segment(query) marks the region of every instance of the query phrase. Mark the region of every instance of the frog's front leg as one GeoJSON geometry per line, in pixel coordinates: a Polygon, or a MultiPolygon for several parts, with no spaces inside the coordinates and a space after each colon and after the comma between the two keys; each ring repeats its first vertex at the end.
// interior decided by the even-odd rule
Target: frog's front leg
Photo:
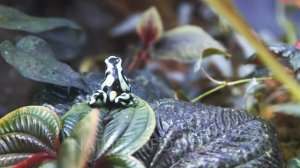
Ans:
{"type": "Polygon", "coordinates": [[[131,106],[135,104],[134,97],[135,96],[131,93],[125,92],[115,98],[115,100],[114,100],[116,104],[119,104],[126,107],[131,106]]]}
{"type": "Polygon", "coordinates": [[[88,104],[91,105],[92,105],[97,102],[98,98],[101,102],[102,103],[104,102],[105,104],[107,99],[107,95],[104,91],[100,90],[97,90],[91,97],[91,98],[88,104]]]}

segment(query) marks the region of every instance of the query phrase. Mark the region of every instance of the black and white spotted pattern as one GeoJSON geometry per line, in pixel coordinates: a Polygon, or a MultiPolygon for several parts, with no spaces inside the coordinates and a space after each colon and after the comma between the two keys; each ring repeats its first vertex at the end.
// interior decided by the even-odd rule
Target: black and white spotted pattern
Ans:
{"type": "Polygon", "coordinates": [[[91,98],[89,102],[90,106],[98,101],[96,100],[100,100],[101,103],[105,105],[111,105],[130,106],[134,105],[134,96],[131,92],[131,86],[128,81],[128,80],[125,75],[124,77],[122,66],[121,67],[122,62],[121,58],[115,56],[111,56],[105,60],[106,66],[107,68],[105,72],[105,77],[101,85],[101,88],[94,93],[91,98]]]}

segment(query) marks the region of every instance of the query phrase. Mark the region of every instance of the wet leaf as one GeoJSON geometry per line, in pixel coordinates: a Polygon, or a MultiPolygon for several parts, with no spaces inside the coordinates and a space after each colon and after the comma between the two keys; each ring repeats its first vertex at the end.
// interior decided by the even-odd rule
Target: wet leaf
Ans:
{"type": "Polygon", "coordinates": [[[1,54],[5,61],[15,68],[21,75],[27,78],[41,82],[49,83],[59,85],[61,86],[74,87],[81,89],[85,89],[86,88],[81,79],[79,74],[75,72],[72,68],[65,64],[56,60],[52,51],[48,45],[45,41],[37,37],[33,36],[26,36],[19,41],[15,46],[9,41],[5,41],[0,44],[0,50],[1,54]]]}
{"type": "Polygon", "coordinates": [[[8,30],[23,31],[23,32],[32,33],[44,39],[50,43],[54,50],[58,59],[65,60],[72,58],[78,53],[80,47],[83,43],[84,39],[84,35],[82,30],[79,25],[69,20],[61,18],[45,18],[29,16],[13,8],[1,5],[0,6],[0,28],[8,30]]]}
{"type": "Polygon", "coordinates": [[[68,168],[80,168],[85,167],[86,163],[89,159],[90,154],[93,152],[94,145],[98,129],[99,115],[99,110],[95,109],[94,109],[90,112],[81,120],[79,122],[75,127],[72,132],[70,136],[64,140],[61,146],[59,156],[58,163],[59,167],[68,168]]]}
{"type": "Polygon", "coordinates": [[[171,30],[167,32],[156,42],[151,50],[151,54],[154,58],[163,59],[174,59],[183,62],[193,62],[203,58],[201,56],[208,56],[212,54],[222,54],[226,53],[224,47],[207,33],[199,27],[195,26],[185,25],[187,26],[182,26],[171,30]]]}
{"type": "Polygon", "coordinates": [[[54,155],[57,148],[59,144],[59,138],[60,122],[58,116],[52,111],[45,107],[39,106],[26,106],[28,107],[23,107],[12,112],[0,119],[0,160],[7,160],[5,161],[1,161],[0,163],[4,163],[0,166],[7,166],[18,162],[23,159],[31,157],[33,154],[43,152],[50,155],[54,155]]]}
{"type": "Polygon", "coordinates": [[[150,45],[155,41],[160,38],[162,33],[163,33],[163,27],[161,19],[159,14],[156,8],[154,7],[152,7],[143,13],[143,14],[136,28],[138,34],[142,40],[145,44],[150,45]]]}
{"type": "Polygon", "coordinates": [[[300,104],[292,103],[285,103],[287,104],[283,104],[273,105],[269,107],[275,112],[276,112],[284,114],[291,115],[296,117],[300,117],[300,104]]]}
{"type": "Polygon", "coordinates": [[[106,156],[102,159],[101,159],[99,163],[97,163],[96,167],[111,168],[145,168],[145,167],[140,161],[135,158],[131,156],[121,155],[108,155],[110,156],[106,156]]]}
{"type": "Polygon", "coordinates": [[[97,160],[104,155],[117,154],[129,155],[135,152],[147,142],[152,134],[154,130],[155,126],[155,115],[148,103],[138,98],[138,105],[135,107],[130,107],[123,109],[118,109],[110,112],[110,116],[111,120],[107,124],[104,129],[104,131],[99,142],[99,151],[97,156],[97,160]]]}

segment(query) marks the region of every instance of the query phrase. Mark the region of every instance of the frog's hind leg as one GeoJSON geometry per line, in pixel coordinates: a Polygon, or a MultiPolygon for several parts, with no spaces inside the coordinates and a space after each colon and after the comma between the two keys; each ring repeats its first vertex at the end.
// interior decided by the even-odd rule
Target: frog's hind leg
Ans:
{"type": "Polygon", "coordinates": [[[91,98],[88,104],[91,105],[95,104],[96,103],[98,99],[102,102],[100,103],[106,103],[107,98],[107,94],[103,91],[101,90],[97,90],[91,97],[91,98]]]}
{"type": "Polygon", "coordinates": [[[115,98],[115,103],[126,107],[131,106],[135,104],[134,99],[134,95],[131,93],[125,92],[115,98]]]}

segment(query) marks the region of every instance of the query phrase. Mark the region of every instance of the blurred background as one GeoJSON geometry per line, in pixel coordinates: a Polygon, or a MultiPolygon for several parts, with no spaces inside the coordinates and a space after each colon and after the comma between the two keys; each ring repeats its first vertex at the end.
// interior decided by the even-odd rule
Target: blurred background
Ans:
{"type": "MultiPolygon", "coordinates": [[[[114,55],[124,56],[128,50],[129,44],[135,45],[138,40],[138,36],[135,32],[135,26],[142,12],[152,6],[156,7],[161,15],[165,31],[180,25],[189,24],[198,25],[213,35],[220,41],[226,41],[225,45],[230,50],[234,50],[239,47],[232,44],[225,35],[221,35],[217,30],[219,21],[215,15],[205,4],[200,1],[194,0],[149,0],[144,1],[134,0],[105,0],[101,1],[91,0],[62,0],[28,0],[24,1],[12,0],[0,0],[0,4],[18,9],[23,12],[29,15],[43,17],[60,17],[69,19],[79,24],[84,30],[86,34],[86,39],[79,51],[70,59],[63,60],[79,71],[79,66],[83,59],[101,54],[108,55],[114,55]]],[[[236,6],[250,24],[268,44],[273,44],[287,42],[285,30],[280,19],[280,14],[282,5],[290,5],[292,9],[284,17],[291,19],[297,28],[298,38],[300,30],[300,12],[297,6],[298,4],[285,0],[278,1],[274,0],[254,0],[250,1],[234,0],[236,6]]],[[[6,113],[18,107],[28,104],[29,100],[32,96],[41,86],[39,83],[32,81],[20,76],[17,72],[1,59],[0,64],[0,113],[6,113]]],[[[15,39],[15,32],[9,32],[0,29],[0,41],[15,39]]],[[[248,55],[254,52],[249,48],[244,49],[248,55]]]]}
{"type": "MultiPolygon", "coordinates": [[[[209,7],[200,0],[97,0],[28,0],[24,1],[16,0],[0,0],[0,5],[12,7],[32,16],[45,17],[57,17],[66,18],[79,24],[85,32],[79,44],[69,39],[61,38],[58,30],[49,32],[45,37],[57,38],[59,42],[69,45],[68,52],[58,44],[51,44],[55,52],[64,53],[58,59],[68,64],[76,70],[81,72],[94,71],[105,71],[103,60],[110,55],[116,55],[124,58],[132,56],[132,51],[136,50],[137,46],[141,46],[136,30],[136,26],[143,12],[153,5],[157,8],[163,22],[164,30],[166,31],[181,25],[191,24],[201,27],[223,45],[232,56],[230,60],[218,57],[203,60],[203,67],[216,79],[224,80],[245,78],[255,71],[256,66],[245,65],[245,60],[255,52],[243,38],[229,29],[226,21],[219,19],[209,7]]],[[[293,46],[300,37],[300,0],[295,0],[233,0],[236,7],[262,40],[268,45],[286,45],[293,46]]],[[[191,99],[213,87],[212,83],[201,73],[193,74],[191,66],[172,61],[153,61],[145,67],[164,80],[170,86],[179,93],[185,93],[187,97],[191,99]]],[[[0,57],[0,112],[1,116],[21,106],[29,105],[34,94],[44,86],[40,83],[24,78],[0,57]]],[[[300,155],[300,150],[292,151],[288,149],[300,149],[299,120],[288,116],[280,116],[276,121],[282,148],[285,153],[285,159],[300,155]],[[286,123],[292,119],[294,122],[286,123]]],[[[240,109],[245,109],[244,94],[246,87],[233,87],[224,89],[202,100],[203,103],[240,109]]],[[[290,100],[290,96],[280,91],[280,85],[275,82],[268,82],[269,93],[278,91],[268,102],[286,102],[290,100]]],[[[7,40],[14,41],[22,36],[22,32],[5,30],[0,28],[0,42],[7,40]]],[[[260,116],[268,120],[271,116],[266,112],[260,116]]]]}

